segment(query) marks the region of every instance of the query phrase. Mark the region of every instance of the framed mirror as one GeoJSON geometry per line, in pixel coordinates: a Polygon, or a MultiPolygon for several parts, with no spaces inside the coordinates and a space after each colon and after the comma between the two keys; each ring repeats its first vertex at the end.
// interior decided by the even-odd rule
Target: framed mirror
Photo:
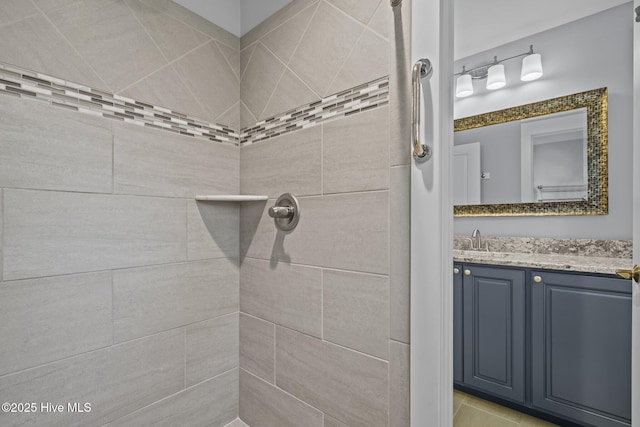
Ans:
{"type": "Polygon", "coordinates": [[[608,213],[608,133],[607,88],[592,90],[454,120],[454,216],[469,216],[599,215],[608,213]]]}

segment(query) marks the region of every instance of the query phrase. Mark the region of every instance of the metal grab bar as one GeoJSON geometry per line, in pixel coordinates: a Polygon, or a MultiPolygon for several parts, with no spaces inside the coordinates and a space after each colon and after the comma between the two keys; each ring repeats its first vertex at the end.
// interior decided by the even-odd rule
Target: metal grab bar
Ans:
{"type": "Polygon", "coordinates": [[[430,78],[433,72],[432,65],[428,59],[422,58],[415,63],[412,73],[412,99],[413,103],[412,124],[412,151],[413,157],[417,160],[421,160],[425,161],[430,159],[432,155],[432,148],[427,145],[420,142],[420,119],[421,115],[420,108],[421,80],[425,78],[430,78]]]}

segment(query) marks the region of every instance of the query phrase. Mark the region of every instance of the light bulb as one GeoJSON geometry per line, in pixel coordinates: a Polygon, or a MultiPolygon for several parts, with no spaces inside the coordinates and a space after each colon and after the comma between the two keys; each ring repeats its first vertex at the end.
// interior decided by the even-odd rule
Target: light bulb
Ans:
{"type": "Polygon", "coordinates": [[[462,74],[457,78],[456,85],[456,90],[455,95],[459,98],[467,97],[473,94],[473,90],[472,79],[471,75],[467,74],[462,74]]]}
{"type": "Polygon", "coordinates": [[[487,79],[486,88],[490,90],[494,90],[499,89],[505,86],[506,81],[504,69],[504,64],[495,64],[488,69],[488,75],[487,79]]]}
{"type": "Polygon", "coordinates": [[[543,71],[540,54],[531,54],[524,57],[522,62],[521,81],[531,81],[539,78],[543,75],[543,71]]]}

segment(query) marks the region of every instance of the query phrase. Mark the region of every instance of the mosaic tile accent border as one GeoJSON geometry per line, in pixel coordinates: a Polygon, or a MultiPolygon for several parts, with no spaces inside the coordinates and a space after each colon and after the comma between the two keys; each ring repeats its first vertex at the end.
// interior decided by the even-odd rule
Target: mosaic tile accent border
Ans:
{"type": "Polygon", "coordinates": [[[239,139],[239,133],[227,126],[209,123],[178,112],[89,87],[11,65],[0,63],[0,94],[19,97],[47,103],[55,107],[66,109],[138,125],[217,142],[238,145],[239,139]]]}
{"type": "Polygon", "coordinates": [[[242,129],[240,140],[241,145],[249,145],[270,139],[294,131],[308,128],[324,122],[348,116],[389,104],[389,76],[384,77],[352,88],[259,122],[255,126],[242,129]]]}
{"type": "Polygon", "coordinates": [[[8,64],[0,63],[0,94],[28,99],[49,104],[56,107],[183,135],[225,144],[248,145],[326,122],[389,104],[389,80],[387,76],[324,98],[259,122],[255,126],[243,129],[239,132],[226,125],[206,122],[189,115],[61,79],[8,64]]]}

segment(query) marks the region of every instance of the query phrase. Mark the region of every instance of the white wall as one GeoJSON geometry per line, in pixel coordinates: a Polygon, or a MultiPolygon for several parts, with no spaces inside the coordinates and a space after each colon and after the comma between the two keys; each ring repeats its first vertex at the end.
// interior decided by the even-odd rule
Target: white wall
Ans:
{"type": "Polygon", "coordinates": [[[475,94],[470,97],[456,100],[454,108],[455,118],[464,117],[602,87],[608,87],[609,99],[609,214],[600,216],[491,217],[455,218],[453,231],[457,234],[470,234],[474,228],[478,228],[486,235],[510,235],[514,236],[630,239],[632,214],[630,197],[632,178],[632,54],[633,11],[631,2],[603,12],[455,62],[455,70],[459,71],[464,63],[469,68],[488,62],[496,55],[501,59],[526,51],[531,43],[536,51],[542,54],[545,75],[539,80],[525,84],[519,81],[520,64],[518,60],[506,63],[507,85],[504,89],[489,93],[477,85],[475,94]]]}

